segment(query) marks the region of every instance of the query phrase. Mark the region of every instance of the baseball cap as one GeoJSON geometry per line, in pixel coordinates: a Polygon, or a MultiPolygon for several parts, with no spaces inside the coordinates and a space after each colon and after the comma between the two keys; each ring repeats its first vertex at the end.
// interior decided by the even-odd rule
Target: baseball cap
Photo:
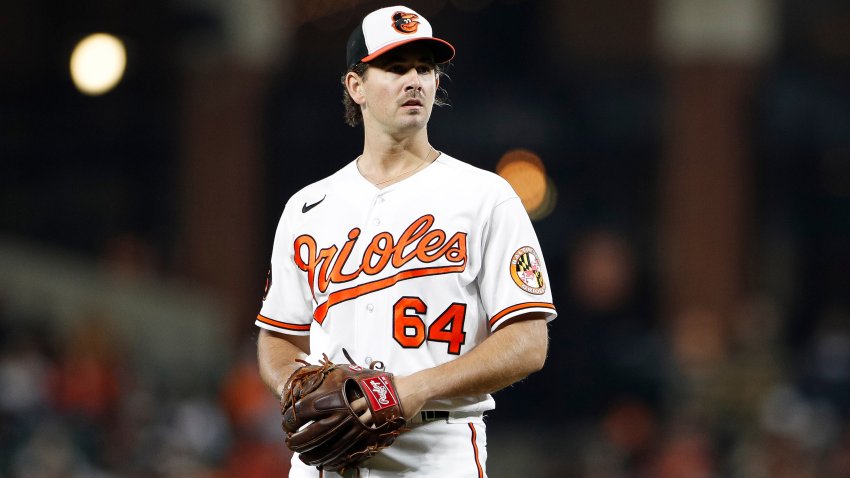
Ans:
{"type": "Polygon", "coordinates": [[[383,54],[402,45],[414,42],[419,42],[429,47],[433,53],[435,62],[440,63],[448,62],[454,57],[455,51],[454,47],[446,41],[432,36],[432,27],[426,19],[408,7],[400,6],[394,6],[378,9],[365,16],[362,21],[350,35],[347,45],[347,65],[349,69],[359,62],[369,62],[383,54]]]}

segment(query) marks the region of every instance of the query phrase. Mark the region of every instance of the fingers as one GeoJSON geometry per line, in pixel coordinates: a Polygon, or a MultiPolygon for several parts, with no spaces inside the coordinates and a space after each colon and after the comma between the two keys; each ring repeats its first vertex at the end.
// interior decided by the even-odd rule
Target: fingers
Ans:
{"type": "Polygon", "coordinates": [[[359,416],[359,420],[365,425],[371,425],[371,421],[372,417],[371,413],[372,412],[367,409],[363,414],[359,416]]]}
{"type": "Polygon", "coordinates": [[[371,412],[368,408],[365,398],[360,398],[351,402],[351,406],[355,413],[363,424],[367,425],[371,425],[372,416],[371,412]]]}

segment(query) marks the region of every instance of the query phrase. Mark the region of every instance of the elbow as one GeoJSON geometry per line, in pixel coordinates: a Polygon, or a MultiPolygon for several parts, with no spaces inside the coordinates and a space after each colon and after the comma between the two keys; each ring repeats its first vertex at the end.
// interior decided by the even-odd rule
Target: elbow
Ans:
{"type": "Polygon", "coordinates": [[[536,351],[533,353],[528,353],[524,355],[521,366],[516,368],[516,376],[514,377],[514,381],[519,381],[526,378],[532,374],[541,371],[544,365],[546,354],[536,351]]]}
{"type": "Polygon", "coordinates": [[[533,373],[538,372],[543,368],[546,360],[547,354],[546,346],[542,348],[535,351],[530,358],[529,363],[529,369],[528,373],[529,375],[533,373]]]}
{"type": "Polygon", "coordinates": [[[540,371],[544,367],[548,353],[548,330],[545,321],[540,321],[535,324],[534,340],[527,353],[528,359],[529,374],[540,371]]]}
{"type": "Polygon", "coordinates": [[[543,336],[542,340],[536,340],[529,344],[522,355],[523,369],[524,375],[527,376],[533,373],[538,372],[543,368],[546,361],[548,349],[548,344],[547,337],[543,336]]]}
{"type": "Polygon", "coordinates": [[[548,350],[548,327],[543,315],[530,317],[507,326],[505,330],[508,335],[512,337],[512,360],[516,364],[514,370],[517,373],[519,380],[542,369],[546,361],[548,350]]]}

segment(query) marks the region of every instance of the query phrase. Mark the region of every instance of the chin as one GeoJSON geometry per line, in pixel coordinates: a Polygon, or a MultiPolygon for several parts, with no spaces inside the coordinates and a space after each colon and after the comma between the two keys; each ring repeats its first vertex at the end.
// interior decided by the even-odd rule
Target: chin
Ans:
{"type": "Polygon", "coordinates": [[[418,130],[426,127],[428,123],[429,117],[425,115],[416,115],[416,116],[404,118],[399,124],[399,130],[418,130]]]}

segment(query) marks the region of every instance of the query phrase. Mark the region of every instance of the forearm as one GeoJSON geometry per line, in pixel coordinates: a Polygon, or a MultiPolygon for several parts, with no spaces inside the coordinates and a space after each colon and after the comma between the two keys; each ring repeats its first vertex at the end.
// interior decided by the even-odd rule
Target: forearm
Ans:
{"type": "Polygon", "coordinates": [[[258,361],[260,376],[267,386],[279,397],[288,379],[295,370],[302,366],[296,359],[306,359],[309,348],[309,337],[280,334],[263,329],[259,335],[257,344],[258,350],[258,361]]]}
{"type": "Polygon", "coordinates": [[[539,370],[545,361],[548,344],[548,332],[546,321],[536,316],[534,319],[521,321],[503,327],[468,353],[450,362],[397,379],[400,393],[405,404],[405,415],[413,415],[429,400],[454,398],[495,392],[512,384],[539,370]]]}

